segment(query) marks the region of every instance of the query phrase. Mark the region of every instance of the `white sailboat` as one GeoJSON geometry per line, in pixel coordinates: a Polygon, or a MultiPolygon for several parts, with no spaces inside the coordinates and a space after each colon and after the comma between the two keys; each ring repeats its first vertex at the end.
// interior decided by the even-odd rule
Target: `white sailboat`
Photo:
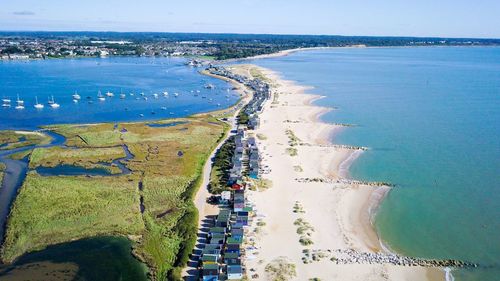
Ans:
{"type": "Polygon", "coordinates": [[[20,104],[21,106],[24,105],[24,100],[21,100],[19,96],[19,93],[17,96],[17,100],[16,101],[19,107],[20,104]]]}
{"type": "Polygon", "coordinates": [[[98,91],[98,95],[97,96],[99,101],[105,101],[105,97],[102,95],[100,91],[98,91]]]}
{"type": "Polygon", "coordinates": [[[74,100],[80,100],[81,98],[81,97],[75,90],[75,92],[72,96],[74,100]]]}
{"type": "Polygon", "coordinates": [[[17,104],[15,108],[16,109],[20,110],[25,108],[24,105],[24,101],[19,98],[19,95],[17,95],[17,104]]]}
{"type": "Polygon", "coordinates": [[[163,95],[164,97],[168,97],[169,94],[166,90],[164,93],[163,91],[163,95]]]}
{"type": "Polygon", "coordinates": [[[39,109],[43,109],[44,107],[44,105],[39,103],[37,97],[35,97],[36,101],[35,106],[34,104],[34,108],[39,109]]]}
{"type": "Polygon", "coordinates": [[[49,103],[52,108],[59,108],[60,106],[59,104],[55,102],[54,98],[52,95],[52,99],[49,103]]]}
{"type": "Polygon", "coordinates": [[[114,95],[113,93],[108,91],[106,94],[106,96],[111,97],[115,96],[114,95]]]}
{"type": "Polygon", "coordinates": [[[3,98],[2,101],[2,107],[10,107],[11,105],[11,100],[7,98],[3,98]]]}
{"type": "Polygon", "coordinates": [[[155,99],[158,98],[158,94],[156,93],[154,93],[153,96],[155,99]]]}

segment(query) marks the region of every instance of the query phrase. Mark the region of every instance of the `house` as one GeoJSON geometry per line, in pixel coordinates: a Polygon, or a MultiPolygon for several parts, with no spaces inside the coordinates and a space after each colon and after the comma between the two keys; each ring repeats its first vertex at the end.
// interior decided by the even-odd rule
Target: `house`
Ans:
{"type": "Polygon", "coordinates": [[[219,273],[220,269],[218,264],[207,264],[202,266],[202,276],[203,276],[202,280],[205,281],[218,281],[219,279],[219,273]]]}
{"type": "Polygon", "coordinates": [[[228,265],[227,268],[227,279],[230,280],[239,280],[243,278],[243,271],[241,265],[228,265]]]}

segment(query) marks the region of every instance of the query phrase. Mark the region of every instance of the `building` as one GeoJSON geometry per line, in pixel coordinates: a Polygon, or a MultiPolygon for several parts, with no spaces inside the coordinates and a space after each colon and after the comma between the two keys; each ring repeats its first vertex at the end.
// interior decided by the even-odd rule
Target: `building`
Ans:
{"type": "Polygon", "coordinates": [[[242,266],[240,265],[228,265],[227,268],[227,279],[230,280],[241,280],[243,277],[243,273],[242,266]]]}
{"type": "Polygon", "coordinates": [[[218,281],[219,279],[220,268],[218,264],[207,264],[202,266],[202,276],[203,276],[202,280],[205,281],[218,281]]]}

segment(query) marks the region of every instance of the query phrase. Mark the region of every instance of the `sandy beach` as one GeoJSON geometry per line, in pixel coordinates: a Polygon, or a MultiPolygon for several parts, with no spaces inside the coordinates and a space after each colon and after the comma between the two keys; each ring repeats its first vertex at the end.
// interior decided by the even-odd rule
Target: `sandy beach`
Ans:
{"type": "MultiPolygon", "coordinates": [[[[333,109],[316,106],[311,103],[322,97],[306,93],[308,88],[282,79],[275,73],[266,69],[258,68],[273,86],[273,96],[267,101],[261,115],[261,126],[254,132],[258,139],[258,145],[262,155],[262,166],[268,170],[262,177],[272,183],[270,189],[251,191],[248,197],[255,207],[256,213],[253,224],[249,231],[249,247],[246,254],[247,275],[252,280],[273,280],[271,266],[278,260],[287,262],[296,274],[291,274],[285,279],[296,280],[310,280],[314,278],[327,280],[444,280],[444,271],[437,268],[413,267],[393,265],[386,263],[362,263],[338,264],[339,253],[351,250],[362,253],[382,253],[378,236],[372,227],[370,215],[388,191],[390,187],[343,183],[336,183],[336,180],[347,176],[348,167],[363,151],[355,149],[332,145],[331,139],[343,126],[325,123],[320,120],[321,115],[333,109]],[[325,181],[297,181],[297,179],[325,179],[325,181]]],[[[248,66],[239,66],[232,69],[242,74],[249,73],[248,66]]]]}

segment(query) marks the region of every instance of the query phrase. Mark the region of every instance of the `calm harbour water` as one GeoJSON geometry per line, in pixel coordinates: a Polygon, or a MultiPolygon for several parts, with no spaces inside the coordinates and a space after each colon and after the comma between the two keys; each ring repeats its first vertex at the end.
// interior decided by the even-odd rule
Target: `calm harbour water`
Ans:
{"type": "Polygon", "coordinates": [[[500,48],[486,47],[468,48],[451,47],[447,48],[384,48],[340,49],[300,52],[284,57],[266,59],[251,62],[279,72],[286,78],[315,88],[311,92],[327,96],[316,104],[340,108],[322,117],[325,121],[356,124],[335,137],[335,143],[365,146],[371,148],[351,165],[350,176],[357,179],[392,182],[398,185],[389,194],[380,207],[375,218],[375,225],[384,242],[392,249],[411,256],[431,258],[456,258],[479,263],[482,267],[471,270],[453,270],[454,280],[499,280],[500,272],[500,64],[500,48]]]}
{"type": "Polygon", "coordinates": [[[0,107],[0,129],[32,129],[42,125],[66,123],[88,123],[122,121],[131,121],[167,118],[186,116],[196,113],[209,111],[230,106],[238,100],[239,96],[230,90],[231,85],[221,80],[198,74],[199,69],[185,66],[186,59],[180,58],[120,57],[96,58],[0,62],[0,99],[9,98],[12,104],[10,108],[0,107]],[[101,103],[97,99],[98,90],[104,95],[109,91],[115,94],[101,103]],[[25,109],[15,110],[15,103],[18,94],[25,103],[25,109]],[[51,95],[61,106],[56,109],[50,107],[47,103],[51,95]],[[45,107],[40,110],[34,109],[35,96],[45,107]],[[82,99],[77,103],[73,102],[72,96],[76,90],[82,99]],[[214,89],[204,88],[209,84],[215,85],[214,89]],[[120,93],[126,94],[125,100],[120,98],[120,93]],[[161,94],[166,91],[169,93],[168,98],[161,94]],[[153,94],[159,94],[157,99],[153,94]],[[144,97],[139,94],[144,92],[144,97]],[[178,92],[178,97],[173,96],[178,92]]]}

